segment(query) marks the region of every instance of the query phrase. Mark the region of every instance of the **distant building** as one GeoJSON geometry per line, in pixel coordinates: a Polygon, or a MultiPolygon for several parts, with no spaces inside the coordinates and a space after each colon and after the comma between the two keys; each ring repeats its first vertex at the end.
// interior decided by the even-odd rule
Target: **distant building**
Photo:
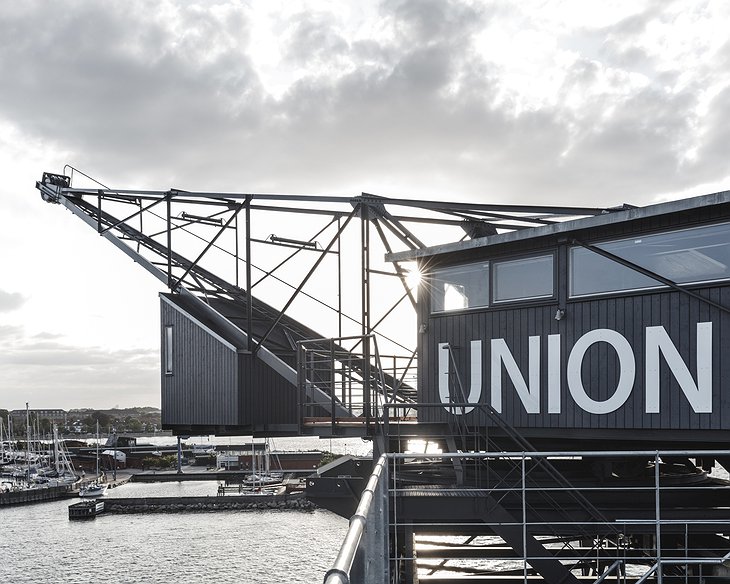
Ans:
{"type": "MultiPolygon", "coordinates": [[[[67,412],[62,409],[31,409],[27,411],[30,414],[31,420],[38,419],[40,420],[45,418],[59,425],[66,425],[67,421],[67,412]]],[[[20,423],[24,424],[26,420],[26,409],[17,409],[9,412],[9,416],[12,420],[14,425],[20,423]]]]}

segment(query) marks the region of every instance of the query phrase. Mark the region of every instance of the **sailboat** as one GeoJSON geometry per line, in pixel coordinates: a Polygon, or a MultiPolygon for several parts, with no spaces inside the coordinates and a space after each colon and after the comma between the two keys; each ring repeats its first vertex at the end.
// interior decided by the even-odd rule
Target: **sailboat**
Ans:
{"type": "Polygon", "coordinates": [[[0,416],[0,468],[4,465],[9,464],[14,460],[10,446],[10,441],[8,436],[8,445],[7,449],[6,446],[3,434],[3,422],[0,416]]]}
{"type": "Polygon", "coordinates": [[[263,454],[257,454],[254,440],[252,437],[252,471],[250,475],[243,479],[243,483],[255,491],[262,491],[263,487],[280,486],[283,478],[283,473],[272,473],[270,467],[270,451],[269,440],[267,437],[264,444],[263,454]]]}
{"type": "Polygon", "coordinates": [[[59,436],[56,424],[52,424],[53,448],[53,466],[46,466],[42,468],[34,479],[36,483],[43,484],[49,486],[73,486],[79,479],[71,462],[69,454],[59,436]]]}
{"type": "Polygon", "coordinates": [[[97,419],[96,428],[97,439],[96,442],[96,477],[95,481],[86,486],[81,488],[78,496],[87,498],[100,497],[104,495],[107,489],[107,485],[100,482],[99,477],[100,477],[99,466],[99,424],[97,419]]]}

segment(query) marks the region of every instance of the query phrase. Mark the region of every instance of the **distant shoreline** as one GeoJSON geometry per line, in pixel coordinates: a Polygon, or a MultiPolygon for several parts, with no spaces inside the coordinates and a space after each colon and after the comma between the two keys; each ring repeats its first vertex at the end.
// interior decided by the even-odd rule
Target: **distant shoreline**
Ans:
{"type": "MultiPolygon", "coordinates": [[[[162,430],[164,431],[150,432],[117,432],[114,434],[138,438],[145,437],[149,438],[160,437],[169,437],[173,436],[172,430],[162,430]]],[[[64,434],[60,436],[63,440],[78,439],[95,439],[97,436],[95,432],[89,433],[76,433],[64,434]]],[[[112,434],[106,433],[100,433],[98,438],[103,439],[107,438],[112,434]]]]}

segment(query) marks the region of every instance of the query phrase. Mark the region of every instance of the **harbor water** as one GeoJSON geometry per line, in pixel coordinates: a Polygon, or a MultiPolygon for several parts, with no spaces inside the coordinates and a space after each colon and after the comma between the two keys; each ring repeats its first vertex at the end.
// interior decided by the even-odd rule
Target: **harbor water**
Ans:
{"type": "MultiPolygon", "coordinates": [[[[88,521],[69,521],[68,506],[79,499],[69,499],[0,509],[0,583],[61,584],[106,583],[189,584],[213,582],[217,584],[282,583],[321,584],[325,571],[330,567],[345,536],[349,521],[324,510],[259,510],[164,514],[104,515],[88,521]]],[[[108,491],[107,497],[180,496],[216,496],[218,481],[130,484],[108,491]]],[[[351,445],[335,444],[332,451],[357,450],[361,447],[356,443],[351,445]]],[[[328,449],[329,443],[320,440],[319,449],[328,449]]],[[[305,450],[313,446],[298,444],[305,450]]]]}

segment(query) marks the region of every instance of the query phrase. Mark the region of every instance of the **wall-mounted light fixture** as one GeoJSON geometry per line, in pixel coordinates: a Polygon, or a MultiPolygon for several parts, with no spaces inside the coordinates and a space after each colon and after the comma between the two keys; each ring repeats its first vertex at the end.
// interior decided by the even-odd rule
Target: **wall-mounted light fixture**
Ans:
{"type": "Polygon", "coordinates": [[[558,308],[556,312],[554,317],[556,321],[560,321],[564,318],[566,313],[565,309],[558,308]]]}

